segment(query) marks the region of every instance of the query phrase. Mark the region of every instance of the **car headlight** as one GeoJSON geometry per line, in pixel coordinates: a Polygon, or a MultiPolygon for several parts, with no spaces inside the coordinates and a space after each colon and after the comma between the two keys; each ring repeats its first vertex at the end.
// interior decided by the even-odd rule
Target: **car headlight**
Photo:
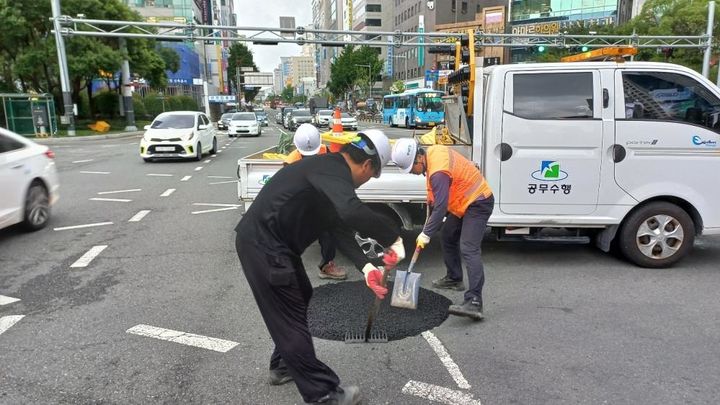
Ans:
{"type": "Polygon", "coordinates": [[[194,131],[190,133],[188,138],[186,139],[189,141],[193,139],[195,134],[194,131]]]}
{"type": "Polygon", "coordinates": [[[416,122],[420,122],[422,120],[418,117],[416,117],[415,120],[416,122]]]}
{"type": "Polygon", "coordinates": [[[292,119],[293,123],[297,123],[297,119],[295,118],[292,119]]]}

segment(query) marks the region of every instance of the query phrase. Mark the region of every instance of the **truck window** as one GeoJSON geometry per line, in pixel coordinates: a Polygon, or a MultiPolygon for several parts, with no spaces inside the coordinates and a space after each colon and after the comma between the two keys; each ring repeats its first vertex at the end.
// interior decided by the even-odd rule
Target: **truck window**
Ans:
{"type": "Polygon", "coordinates": [[[720,100],[704,86],[692,78],[681,74],[660,72],[623,72],[623,82],[626,119],[649,120],[681,121],[706,127],[716,132],[720,132],[720,100]]]}
{"type": "Polygon", "coordinates": [[[513,114],[521,118],[546,120],[559,119],[593,119],[593,77],[591,72],[579,72],[577,73],[545,73],[515,74],[513,84],[513,114]]]}

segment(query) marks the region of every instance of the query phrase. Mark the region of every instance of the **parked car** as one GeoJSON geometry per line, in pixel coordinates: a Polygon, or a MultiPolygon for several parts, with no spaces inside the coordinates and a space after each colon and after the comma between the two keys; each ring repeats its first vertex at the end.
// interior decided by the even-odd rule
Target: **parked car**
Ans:
{"type": "Polygon", "coordinates": [[[219,121],[217,122],[217,126],[218,130],[227,130],[228,128],[229,123],[233,114],[234,113],[225,113],[224,115],[223,113],[219,121]]]}
{"type": "Polygon", "coordinates": [[[284,111],[283,122],[283,127],[287,129],[289,126],[289,122],[291,113],[296,109],[294,108],[287,108],[282,111],[284,111]]]}
{"type": "Polygon", "coordinates": [[[260,124],[256,115],[254,112],[243,112],[241,113],[237,113],[233,115],[229,125],[228,136],[233,137],[244,135],[248,135],[261,136],[261,131],[260,124]]]}
{"type": "Polygon", "coordinates": [[[295,130],[300,125],[304,123],[312,123],[312,117],[309,109],[297,109],[290,112],[290,117],[288,129],[291,130],[295,130]]]}
{"type": "Polygon", "coordinates": [[[267,114],[264,110],[255,110],[255,113],[259,123],[260,121],[261,126],[268,126],[269,124],[267,114]]]}
{"type": "Polygon", "coordinates": [[[358,127],[358,123],[356,118],[348,113],[341,113],[341,120],[343,127],[344,131],[346,129],[357,131],[358,127]]]}
{"type": "Polygon", "coordinates": [[[292,108],[294,107],[284,106],[279,109],[278,113],[276,113],[276,123],[284,126],[284,119],[287,112],[289,110],[294,109],[292,108]]]}
{"type": "Polygon", "coordinates": [[[0,191],[0,229],[16,224],[22,223],[25,229],[32,231],[45,227],[50,218],[51,208],[59,198],[59,182],[53,152],[46,146],[38,144],[6,129],[0,127],[0,191]]]}
{"type": "Polygon", "coordinates": [[[331,126],[332,121],[333,117],[333,110],[325,109],[321,110],[319,109],[314,118],[314,124],[319,127],[327,127],[331,126]]]}
{"type": "Polygon", "coordinates": [[[140,156],[147,162],[160,158],[191,158],[199,161],[206,152],[212,154],[217,151],[217,138],[208,118],[204,113],[191,111],[175,111],[159,114],[150,125],[144,127],[146,131],[140,143],[140,156]]]}

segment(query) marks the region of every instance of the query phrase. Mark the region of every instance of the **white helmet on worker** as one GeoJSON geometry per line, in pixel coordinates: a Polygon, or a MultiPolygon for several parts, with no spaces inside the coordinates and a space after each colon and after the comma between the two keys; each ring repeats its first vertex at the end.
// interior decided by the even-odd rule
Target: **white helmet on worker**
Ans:
{"type": "Polygon", "coordinates": [[[366,153],[370,155],[377,155],[380,165],[376,177],[380,176],[383,167],[390,161],[391,149],[389,140],[385,134],[380,129],[369,129],[358,132],[358,135],[366,137],[372,144],[373,150],[368,150],[363,148],[366,153]]]}
{"type": "Polygon", "coordinates": [[[392,160],[403,173],[409,173],[411,170],[415,161],[418,147],[417,142],[411,138],[401,138],[396,141],[393,147],[392,154],[392,160]]]}
{"type": "Polygon", "coordinates": [[[300,154],[304,156],[311,156],[317,154],[321,147],[321,138],[319,130],[313,125],[308,123],[304,123],[298,127],[294,135],[293,142],[300,154]]]}

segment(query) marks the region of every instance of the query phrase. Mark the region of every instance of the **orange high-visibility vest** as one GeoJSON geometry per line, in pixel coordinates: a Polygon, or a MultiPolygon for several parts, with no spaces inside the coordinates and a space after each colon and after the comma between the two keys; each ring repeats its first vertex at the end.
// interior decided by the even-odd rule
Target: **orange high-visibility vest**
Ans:
{"type": "Polygon", "coordinates": [[[478,199],[489,198],[492,194],[491,188],[480,171],[474,164],[459,153],[444,145],[435,145],[427,148],[426,154],[427,162],[426,185],[429,201],[431,205],[434,201],[430,179],[436,172],[445,172],[451,179],[448,202],[448,211],[457,217],[463,217],[468,206],[478,199]]]}
{"type": "MultiPolygon", "coordinates": [[[[290,164],[302,159],[304,157],[297,149],[293,151],[284,159],[284,164],[290,164]]],[[[328,152],[327,146],[325,144],[321,144],[319,150],[317,154],[324,154],[328,152]]]]}

